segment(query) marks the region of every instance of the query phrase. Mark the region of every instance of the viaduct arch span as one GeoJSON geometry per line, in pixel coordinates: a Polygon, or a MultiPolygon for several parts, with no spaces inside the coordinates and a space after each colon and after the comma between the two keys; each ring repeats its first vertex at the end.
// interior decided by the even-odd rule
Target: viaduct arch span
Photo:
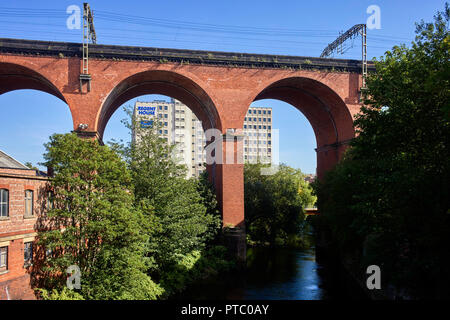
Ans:
{"type": "MultiPolygon", "coordinates": [[[[236,53],[99,45],[90,45],[89,72],[92,77],[90,92],[86,86],[80,87],[82,45],[77,43],[54,42],[11,39],[0,39],[0,94],[19,89],[35,89],[47,92],[66,102],[71,112],[74,130],[82,136],[102,138],[108,120],[120,105],[130,99],[145,94],[164,94],[177,99],[189,106],[202,122],[205,129],[216,128],[225,134],[228,129],[242,129],[248,108],[253,101],[264,99],[278,99],[291,104],[301,111],[310,122],[315,133],[317,144],[317,173],[319,178],[339,161],[348,143],[355,135],[353,124],[354,116],[360,111],[359,90],[361,83],[361,62],[356,60],[330,59],[236,53]],[[87,129],[79,130],[79,124],[88,124],[87,129]]],[[[217,164],[207,167],[214,176],[214,182],[223,217],[223,224],[244,228],[243,164],[217,164]]]]}

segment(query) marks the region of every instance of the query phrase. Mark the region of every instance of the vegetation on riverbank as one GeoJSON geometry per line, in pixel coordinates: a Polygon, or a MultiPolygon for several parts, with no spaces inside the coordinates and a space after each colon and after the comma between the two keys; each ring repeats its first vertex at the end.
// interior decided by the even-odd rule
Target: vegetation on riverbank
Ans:
{"type": "Polygon", "coordinates": [[[450,39],[448,29],[450,11],[447,4],[446,9],[435,17],[434,23],[418,23],[416,40],[410,47],[396,46],[376,63],[376,72],[368,77],[365,105],[355,123],[358,133],[344,159],[316,187],[319,200],[318,205],[321,215],[317,218],[330,229],[342,255],[347,255],[360,262],[361,274],[365,273],[367,266],[374,264],[381,267],[383,286],[397,287],[397,295],[422,298],[449,297],[450,275],[447,267],[450,263],[449,247],[450,241],[450,137],[449,77],[450,39]]]}
{"type": "Polygon", "coordinates": [[[261,174],[261,170],[266,165],[260,164],[246,164],[244,168],[244,175],[245,219],[248,245],[254,245],[304,247],[302,233],[301,235],[304,219],[304,214],[303,209],[313,205],[316,199],[312,193],[312,189],[304,179],[304,176],[300,170],[292,168],[283,164],[279,166],[279,170],[272,175],[265,175],[261,174]]]}

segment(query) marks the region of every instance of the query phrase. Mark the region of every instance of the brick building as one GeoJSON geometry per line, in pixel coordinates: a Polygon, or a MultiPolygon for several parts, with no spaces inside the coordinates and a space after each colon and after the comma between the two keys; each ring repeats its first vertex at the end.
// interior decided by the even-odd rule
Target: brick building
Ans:
{"type": "Polygon", "coordinates": [[[37,234],[37,221],[44,207],[43,202],[45,198],[47,179],[47,174],[38,170],[30,169],[0,150],[0,300],[36,299],[30,283],[33,264],[33,254],[35,250],[35,238],[37,234]]]}

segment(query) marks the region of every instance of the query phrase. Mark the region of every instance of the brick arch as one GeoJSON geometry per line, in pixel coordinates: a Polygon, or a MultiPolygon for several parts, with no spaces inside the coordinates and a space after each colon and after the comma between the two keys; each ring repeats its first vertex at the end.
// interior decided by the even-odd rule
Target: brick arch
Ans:
{"type": "Polygon", "coordinates": [[[113,113],[125,102],[141,95],[152,94],[160,94],[169,96],[180,101],[189,107],[202,123],[204,129],[215,128],[222,129],[221,120],[214,103],[207,93],[194,81],[185,76],[179,74],[172,71],[158,70],[151,70],[135,74],[121,81],[108,95],[100,109],[96,119],[98,135],[102,137],[107,124],[113,113]]]}
{"type": "Polygon", "coordinates": [[[265,99],[275,99],[283,101],[292,105],[304,114],[310,123],[316,136],[317,150],[317,174],[320,179],[325,172],[333,167],[340,159],[347,143],[355,136],[355,131],[353,125],[353,118],[346,104],[336,92],[320,81],[304,77],[292,77],[279,80],[269,85],[256,95],[254,101],[265,99]]]}
{"type": "Polygon", "coordinates": [[[41,74],[29,68],[17,64],[0,62],[0,94],[16,90],[27,89],[33,89],[49,93],[60,99],[67,104],[66,99],[59,89],[54,84],[41,74]]]}

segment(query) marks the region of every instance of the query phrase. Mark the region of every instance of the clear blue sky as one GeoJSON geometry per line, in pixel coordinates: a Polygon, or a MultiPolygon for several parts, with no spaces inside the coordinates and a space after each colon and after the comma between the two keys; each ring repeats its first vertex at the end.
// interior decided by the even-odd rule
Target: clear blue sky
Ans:
{"type": "MultiPolygon", "coordinates": [[[[415,22],[420,20],[431,21],[436,11],[444,8],[445,1],[430,0],[388,1],[265,1],[137,1],[88,1],[93,9],[98,43],[192,49],[309,56],[319,56],[322,50],[343,31],[358,23],[365,23],[369,15],[366,10],[369,5],[379,5],[381,12],[381,29],[368,30],[368,58],[380,56],[395,44],[408,43],[414,39],[415,22]]],[[[36,163],[42,161],[43,145],[54,132],[69,132],[73,126],[67,106],[56,98],[48,94],[32,90],[21,90],[0,95],[0,148],[20,161],[36,163]]],[[[0,5],[0,37],[78,42],[82,39],[81,30],[69,30],[66,26],[66,8],[70,5],[83,6],[81,1],[19,1],[1,0],[0,5]]],[[[303,115],[294,107],[276,100],[257,101],[253,106],[268,106],[274,109],[273,128],[280,128],[280,161],[314,174],[316,165],[315,150],[316,145],[314,134],[310,125],[303,115]]],[[[127,140],[127,131],[119,121],[126,116],[118,110],[109,122],[105,134],[105,141],[115,138],[127,140]]],[[[360,40],[356,39],[353,47],[343,55],[335,55],[336,58],[360,59],[360,40]]],[[[156,96],[138,97],[139,100],[150,100],[156,96]]],[[[134,104],[133,100],[126,104],[134,104]]]]}

